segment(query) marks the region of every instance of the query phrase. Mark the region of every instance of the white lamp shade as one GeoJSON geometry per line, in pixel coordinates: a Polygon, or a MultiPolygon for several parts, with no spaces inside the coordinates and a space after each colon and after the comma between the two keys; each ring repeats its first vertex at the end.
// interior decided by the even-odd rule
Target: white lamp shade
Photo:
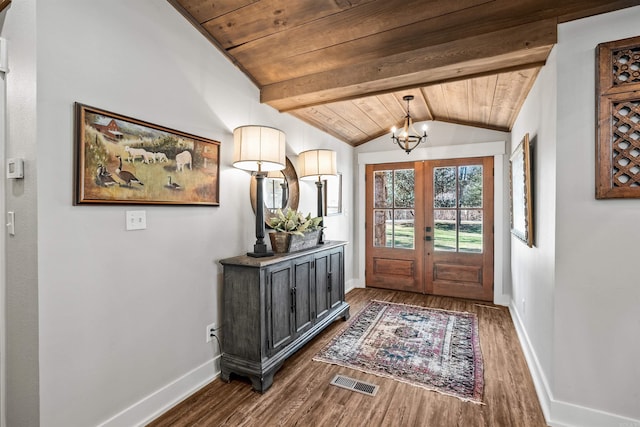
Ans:
{"type": "Polygon", "coordinates": [[[252,125],[239,127],[233,130],[234,140],[234,155],[233,166],[240,169],[251,171],[271,171],[284,169],[286,165],[286,145],[284,132],[274,128],[262,126],[254,126],[252,125]]]}
{"type": "Polygon", "coordinates": [[[318,149],[316,150],[311,150],[300,153],[298,160],[299,175],[302,179],[306,178],[308,179],[321,177],[337,174],[336,157],[336,152],[331,150],[318,149]]]}

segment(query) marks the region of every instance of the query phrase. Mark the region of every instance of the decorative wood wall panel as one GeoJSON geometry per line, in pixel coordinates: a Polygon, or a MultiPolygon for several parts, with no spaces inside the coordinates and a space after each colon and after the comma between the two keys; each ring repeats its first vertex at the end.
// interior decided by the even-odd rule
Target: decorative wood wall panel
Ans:
{"type": "Polygon", "coordinates": [[[596,94],[597,98],[596,149],[596,199],[613,198],[640,198],[640,36],[627,39],[600,44],[597,49],[597,83],[596,94]]]}
{"type": "Polygon", "coordinates": [[[380,258],[374,258],[374,273],[378,275],[395,276],[400,276],[413,278],[415,266],[413,261],[409,260],[386,259],[380,258]]]}
{"type": "Polygon", "coordinates": [[[482,284],[482,265],[467,265],[465,266],[442,263],[436,263],[434,266],[434,279],[442,281],[465,282],[476,284],[482,284]]]}

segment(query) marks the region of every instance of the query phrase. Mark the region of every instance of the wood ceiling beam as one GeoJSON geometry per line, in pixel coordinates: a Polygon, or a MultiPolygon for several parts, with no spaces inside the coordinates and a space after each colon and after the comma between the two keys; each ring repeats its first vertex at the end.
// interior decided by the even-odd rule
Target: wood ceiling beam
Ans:
{"type": "Polygon", "coordinates": [[[436,45],[398,54],[382,60],[377,60],[297,78],[264,86],[261,91],[261,102],[266,103],[282,112],[323,104],[394,91],[399,87],[417,87],[495,72],[510,68],[532,66],[544,63],[552,47],[557,41],[557,20],[552,18],[436,45]]]}
{"type": "Polygon", "coordinates": [[[4,10],[11,2],[11,0],[0,0],[0,12],[4,10]]]}

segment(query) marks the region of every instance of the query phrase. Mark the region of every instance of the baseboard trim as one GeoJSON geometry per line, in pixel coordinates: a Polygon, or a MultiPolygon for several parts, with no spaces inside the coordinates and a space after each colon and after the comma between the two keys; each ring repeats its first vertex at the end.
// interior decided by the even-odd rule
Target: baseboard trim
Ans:
{"type": "Polygon", "coordinates": [[[99,425],[98,427],[119,427],[142,426],[147,424],[174,406],[181,401],[215,379],[219,377],[220,373],[219,368],[219,361],[220,357],[219,355],[154,392],[99,425]]]}
{"type": "Polygon", "coordinates": [[[345,282],[345,294],[349,293],[351,291],[356,288],[364,288],[364,285],[361,285],[357,279],[352,279],[345,282]]]}
{"type": "Polygon", "coordinates": [[[610,413],[554,399],[545,376],[522,321],[516,308],[515,302],[512,300],[509,306],[509,310],[534,383],[535,387],[547,424],[552,427],[601,427],[605,426],[618,427],[640,427],[640,420],[633,419],[610,413]]]}
{"type": "Polygon", "coordinates": [[[521,347],[523,350],[528,367],[533,379],[535,389],[542,408],[545,419],[549,425],[551,417],[550,411],[551,399],[551,394],[549,386],[538,359],[534,351],[523,323],[516,308],[515,302],[512,299],[509,305],[509,311],[511,315],[521,347]]]}
{"type": "Polygon", "coordinates": [[[494,295],[494,304],[503,306],[508,307],[509,307],[511,303],[511,299],[510,295],[507,295],[502,294],[498,295],[494,295]]]}
{"type": "Polygon", "coordinates": [[[549,424],[552,427],[604,427],[608,426],[613,427],[640,427],[640,420],[629,418],[595,409],[560,401],[551,400],[551,412],[552,418],[549,424]]]}

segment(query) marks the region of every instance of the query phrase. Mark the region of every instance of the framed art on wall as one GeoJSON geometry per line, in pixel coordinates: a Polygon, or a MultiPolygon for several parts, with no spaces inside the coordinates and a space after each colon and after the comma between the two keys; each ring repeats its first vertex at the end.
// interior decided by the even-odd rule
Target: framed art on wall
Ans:
{"type": "Polygon", "coordinates": [[[76,103],[75,126],[75,150],[76,156],[75,169],[75,204],[150,204],[173,205],[219,205],[219,172],[220,142],[203,138],[118,114],[76,103]]]}
{"type": "Polygon", "coordinates": [[[599,44],[596,50],[596,103],[597,109],[595,175],[595,195],[597,199],[622,198],[640,198],[640,36],[599,44]]]}
{"type": "Polygon", "coordinates": [[[531,169],[531,159],[529,135],[527,133],[511,155],[510,160],[510,178],[511,212],[511,233],[531,247],[533,246],[533,219],[531,169]]]}

